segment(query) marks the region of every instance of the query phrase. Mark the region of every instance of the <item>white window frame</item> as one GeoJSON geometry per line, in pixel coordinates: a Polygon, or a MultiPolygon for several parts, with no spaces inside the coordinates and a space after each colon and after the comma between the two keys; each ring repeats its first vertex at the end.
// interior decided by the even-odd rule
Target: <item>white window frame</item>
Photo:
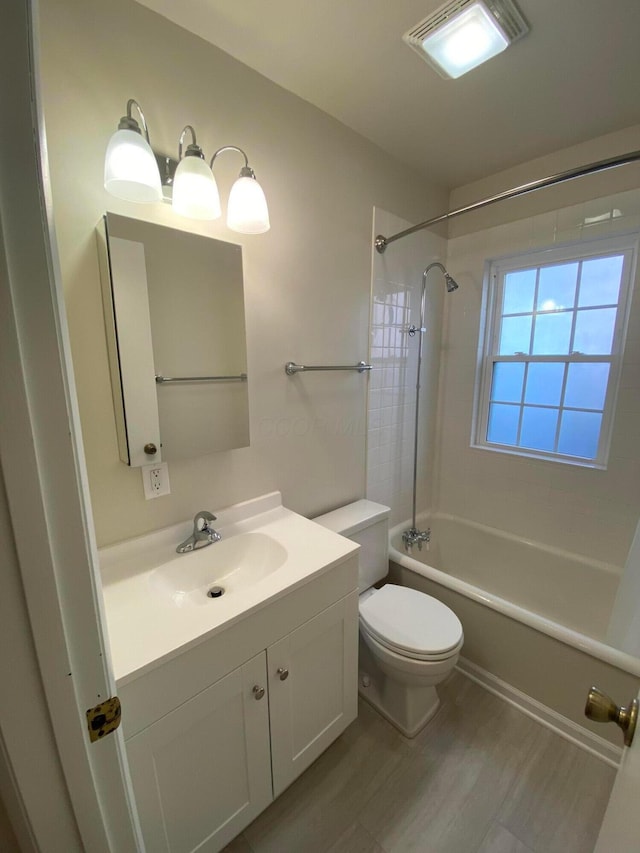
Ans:
{"type": "MultiPolygon", "coordinates": [[[[606,469],[610,446],[616,402],[619,387],[630,306],[637,261],[639,233],[618,235],[577,242],[486,261],[483,289],[483,306],[480,332],[471,447],[514,455],[601,469],[606,469]],[[624,258],[611,354],[606,356],[572,353],[566,356],[552,355],[502,355],[498,353],[503,288],[506,273],[574,261],[578,262],[611,254],[623,254],[624,258]],[[487,441],[490,398],[494,363],[500,362],[533,363],[560,361],[570,363],[609,362],[610,369],[597,454],[593,459],[487,441]]],[[[572,335],[578,312],[574,310],[572,335]]],[[[564,397],[563,384],[560,409],[564,397]]]]}

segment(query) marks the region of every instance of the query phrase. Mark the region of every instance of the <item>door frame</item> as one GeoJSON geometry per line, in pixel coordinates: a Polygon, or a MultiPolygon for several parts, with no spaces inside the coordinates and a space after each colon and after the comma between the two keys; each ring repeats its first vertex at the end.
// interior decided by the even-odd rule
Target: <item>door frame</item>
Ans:
{"type": "MultiPolygon", "coordinates": [[[[0,530],[9,579],[6,602],[16,632],[0,644],[0,671],[7,674],[14,717],[0,709],[0,731],[5,763],[16,795],[8,804],[19,833],[30,836],[34,848],[50,849],[54,830],[66,838],[56,849],[122,852],[143,850],[121,730],[92,745],[89,741],[84,711],[116,693],[104,627],[98,562],[53,221],[45,131],[39,84],[38,0],[16,0],[4,10],[0,56],[0,86],[4,117],[0,157],[0,466],[4,487],[0,502],[0,530]],[[48,821],[41,819],[51,797],[63,811],[48,821]],[[29,663],[28,671],[17,664],[20,659],[29,663]]],[[[10,627],[7,623],[0,627],[0,637],[10,627]]],[[[74,131],[81,145],[81,128],[74,131]]]]}

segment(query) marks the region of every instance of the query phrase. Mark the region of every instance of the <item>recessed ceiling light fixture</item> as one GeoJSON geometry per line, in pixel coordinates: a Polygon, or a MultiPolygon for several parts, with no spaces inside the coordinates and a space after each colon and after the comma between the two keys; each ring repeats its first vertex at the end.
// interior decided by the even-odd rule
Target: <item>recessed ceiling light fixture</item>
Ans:
{"type": "Polygon", "coordinates": [[[459,77],[506,49],[512,43],[526,34],[529,30],[528,24],[512,0],[452,0],[424,19],[403,36],[403,40],[410,46],[443,77],[449,79],[459,77]]]}

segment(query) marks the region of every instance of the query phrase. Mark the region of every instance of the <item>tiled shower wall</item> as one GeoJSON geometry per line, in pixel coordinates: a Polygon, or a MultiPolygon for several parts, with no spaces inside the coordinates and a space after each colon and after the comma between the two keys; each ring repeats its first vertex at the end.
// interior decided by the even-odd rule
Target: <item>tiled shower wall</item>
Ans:
{"type": "MultiPolygon", "coordinates": [[[[419,335],[409,336],[408,327],[412,324],[419,326],[423,270],[434,260],[444,261],[447,241],[432,233],[422,232],[390,245],[383,255],[374,251],[373,267],[370,336],[370,362],[373,366],[369,383],[367,449],[367,498],[392,507],[391,524],[410,519],[412,506],[415,405],[419,335]]],[[[440,272],[435,269],[429,276],[427,290],[426,333],[423,348],[418,459],[418,512],[428,510],[432,500],[435,447],[435,429],[442,322],[445,289],[440,272]]],[[[374,213],[374,234],[391,235],[408,227],[412,224],[377,208],[374,213]]]]}
{"type": "Polygon", "coordinates": [[[633,190],[456,237],[448,241],[448,268],[461,287],[448,307],[445,337],[447,354],[442,365],[437,449],[436,508],[539,542],[623,567],[637,523],[640,509],[640,285],[636,277],[608,468],[604,470],[527,458],[470,447],[484,269],[486,260],[565,243],[640,230],[640,191],[633,190]]]}

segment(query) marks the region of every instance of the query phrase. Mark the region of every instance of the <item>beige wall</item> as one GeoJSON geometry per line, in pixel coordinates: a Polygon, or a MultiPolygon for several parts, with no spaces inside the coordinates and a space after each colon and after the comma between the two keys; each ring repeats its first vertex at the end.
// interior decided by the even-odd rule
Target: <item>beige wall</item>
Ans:
{"type": "MultiPolygon", "coordinates": [[[[449,236],[453,237],[548,212],[640,186],[640,162],[541,190],[525,196],[493,205],[480,211],[464,215],[450,221],[449,236]]],[[[587,164],[640,149],[640,124],[627,129],[604,135],[552,153],[455,189],[450,194],[448,209],[452,210],[525,183],[577,168],[587,164]]]]}
{"type": "MultiPolygon", "coordinates": [[[[607,181],[600,176],[580,180],[512,202],[505,202],[471,217],[460,217],[448,243],[448,267],[461,286],[455,299],[447,303],[448,310],[445,337],[448,355],[443,364],[439,415],[438,508],[543,543],[623,566],[638,520],[640,507],[640,294],[633,299],[608,467],[605,471],[497,453],[470,447],[475,376],[485,260],[497,257],[605,235],[640,230],[640,170],[634,165],[611,172],[607,181]],[[599,225],[584,226],[584,219],[617,208],[623,215],[599,225]],[[548,209],[547,191],[553,195],[554,206],[548,209]],[[610,185],[617,193],[603,192],[610,185]]],[[[640,148],[640,128],[635,128],[538,161],[452,193],[452,205],[461,204],[526,180],[608,156],[640,148]]]]}
{"type": "Polygon", "coordinates": [[[0,797],[0,849],[5,853],[19,853],[19,847],[7,814],[5,805],[0,797]]]}
{"type": "MultiPolygon", "coordinates": [[[[345,363],[367,358],[372,214],[374,204],[414,222],[446,208],[446,194],[428,185],[358,135],[210,45],[130,0],[49,0],[41,6],[42,69],[55,218],[98,542],[103,545],[190,517],[197,509],[220,507],[274,489],[282,489],[286,505],[305,514],[317,513],[363,495],[365,486],[366,377],[355,374],[316,374],[287,378],[282,368],[289,359],[310,363],[345,363]],[[145,503],[139,471],[127,469],[118,459],[102,315],[94,227],[106,209],[238,242],[244,247],[252,447],[170,465],[172,495],[145,503]],[[135,206],[109,197],[102,188],[103,153],[130,96],[143,104],[155,148],[172,153],[183,125],[193,123],[208,157],[220,145],[232,143],[245,148],[269,199],[272,229],[267,235],[242,238],[218,222],[203,226],[177,218],[163,206],[135,206]]],[[[222,157],[217,177],[224,199],[241,163],[222,157]]]]}

